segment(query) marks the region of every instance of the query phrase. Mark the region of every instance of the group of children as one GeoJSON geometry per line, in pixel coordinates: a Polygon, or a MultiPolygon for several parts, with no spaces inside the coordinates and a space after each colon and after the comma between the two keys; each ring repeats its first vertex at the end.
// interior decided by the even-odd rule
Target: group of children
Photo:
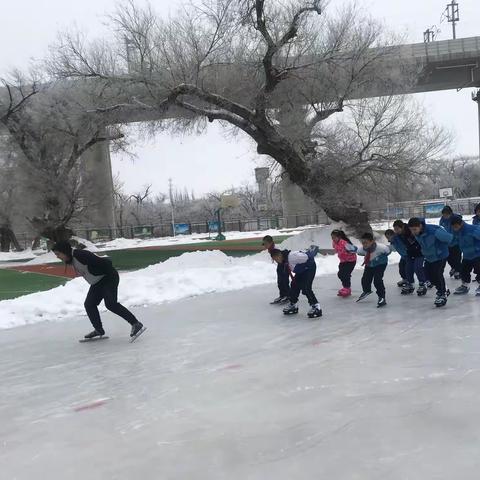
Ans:
{"type": "MultiPolygon", "coordinates": [[[[372,293],[372,282],[378,297],[377,307],[381,308],[387,305],[383,277],[388,264],[388,256],[395,250],[401,257],[399,268],[401,280],[398,284],[403,295],[409,295],[415,293],[415,276],[418,282],[417,294],[424,297],[429,289],[435,287],[437,292],[434,304],[437,308],[445,306],[450,292],[446,286],[444,272],[447,262],[451,267],[450,276],[463,282],[453,293],[460,296],[469,292],[472,270],[476,276],[476,281],[480,284],[480,204],[477,204],[471,224],[466,223],[460,215],[454,213],[450,206],[444,206],[439,225],[427,224],[424,219],[413,217],[406,224],[401,220],[395,220],[393,227],[384,233],[390,245],[379,244],[371,233],[366,233],[360,238],[362,247],[356,247],[342,230],[333,230],[331,234],[333,247],[340,260],[338,274],[342,287],[338,292],[338,297],[351,297],[351,277],[359,255],[364,257],[364,270],[361,282],[362,292],[357,301],[361,301],[372,293]]],[[[271,235],[263,238],[263,244],[277,264],[277,275],[279,291],[279,297],[274,300],[273,304],[288,304],[283,311],[285,315],[298,314],[298,300],[300,291],[306,296],[311,307],[308,316],[312,318],[322,316],[322,311],[312,288],[316,267],[312,250],[302,251],[277,250],[271,235]]],[[[476,294],[480,296],[480,285],[476,290],[476,294]]]]}

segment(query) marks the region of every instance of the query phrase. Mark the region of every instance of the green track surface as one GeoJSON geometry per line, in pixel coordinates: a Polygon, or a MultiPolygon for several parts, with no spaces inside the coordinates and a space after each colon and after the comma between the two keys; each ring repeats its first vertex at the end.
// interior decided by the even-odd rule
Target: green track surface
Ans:
{"type": "Polygon", "coordinates": [[[60,285],[64,285],[69,280],[56,277],[33,273],[23,273],[11,270],[0,269],[0,300],[3,300],[15,298],[32,293],[49,290],[60,285]]]}

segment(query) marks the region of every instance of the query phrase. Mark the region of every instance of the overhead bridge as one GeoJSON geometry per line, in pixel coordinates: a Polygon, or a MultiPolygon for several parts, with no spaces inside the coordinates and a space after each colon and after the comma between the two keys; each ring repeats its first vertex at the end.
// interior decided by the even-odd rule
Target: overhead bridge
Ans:
{"type": "MultiPolygon", "coordinates": [[[[384,57],[376,64],[372,71],[372,81],[365,86],[350,92],[349,99],[356,99],[395,94],[399,95],[446,90],[459,90],[467,88],[480,88],[480,36],[461,39],[402,45],[389,48],[384,57]]],[[[93,201],[98,207],[96,212],[91,212],[92,224],[109,226],[113,224],[113,188],[110,159],[108,145],[98,144],[86,153],[88,168],[97,172],[97,185],[92,185],[89,189],[94,197],[96,191],[101,193],[101,198],[97,198],[93,201]]],[[[127,109],[122,112],[116,112],[116,120],[128,123],[162,118],[162,113],[153,111],[145,112],[134,112],[127,109]]],[[[318,97],[325,95],[322,83],[318,81],[318,97]]],[[[479,124],[480,122],[480,94],[476,98],[479,105],[479,124]]],[[[175,116],[182,115],[182,111],[169,112],[175,116]]],[[[311,90],[315,93],[315,85],[313,81],[311,90]]],[[[124,102],[126,98],[119,98],[118,103],[124,102]]],[[[0,89],[0,95],[5,94],[5,89],[0,89]]],[[[338,78],[338,83],[341,87],[342,79],[338,78]]],[[[225,92],[228,96],[228,84],[225,92]]],[[[117,98],[111,101],[117,104],[117,98]]],[[[376,55],[373,49],[371,55],[376,55]]],[[[292,204],[292,211],[296,208],[292,204]]]]}

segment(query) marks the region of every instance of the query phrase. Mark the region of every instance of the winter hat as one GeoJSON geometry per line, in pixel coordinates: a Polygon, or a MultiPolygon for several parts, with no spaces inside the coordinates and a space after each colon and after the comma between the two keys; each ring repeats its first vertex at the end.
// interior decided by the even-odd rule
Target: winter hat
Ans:
{"type": "Polygon", "coordinates": [[[55,244],[54,245],[51,250],[54,252],[57,252],[62,253],[70,257],[71,259],[72,255],[72,248],[71,244],[67,241],[60,241],[55,244]]]}
{"type": "Polygon", "coordinates": [[[463,222],[463,218],[462,215],[457,214],[453,214],[450,219],[450,223],[453,225],[457,224],[457,225],[462,223],[463,222]]]}
{"type": "Polygon", "coordinates": [[[447,205],[442,209],[442,214],[453,214],[453,211],[451,207],[447,205]]]}

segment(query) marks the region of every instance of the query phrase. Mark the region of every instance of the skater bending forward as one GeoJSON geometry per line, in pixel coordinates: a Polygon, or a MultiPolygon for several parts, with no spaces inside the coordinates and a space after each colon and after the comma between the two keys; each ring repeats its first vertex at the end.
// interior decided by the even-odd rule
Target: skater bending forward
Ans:
{"type": "Polygon", "coordinates": [[[284,265],[288,271],[294,274],[294,278],[291,283],[290,292],[290,305],[286,307],[283,311],[285,315],[298,314],[298,303],[300,291],[307,297],[311,308],[307,315],[311,318],[322,316],[322,311],[315,295],[312,289],[312,285],[316,274],[316,264],[314,259],[315,253],[309,252],[282,250],[274,249],[271,254],[273,260],[280,265],[284,265]]]}
{"type": "Polygon", "coordinates": [[[385,245],[376,243],[371,233],[365,233],[361,238],[362,247],[357,250],[358,255],[365,257],[364,264],[365,268],[362,278],[362,286],[363,292],[357,301],[361,301],[372,293],[371,287],[373,281],[378,297],[377,307],[380,308],[386,306],[385,293],[385,288],[383,280],[384,274],[388,264],[388,255],[392,252],[391,248],[385,245]]]}
{"type": "Polygon", "coordinates": [[[119,303],[117,298],[118,294],[119,276],[110,259],[104,257],[100,257],[87,250],[73,249],[70,243],[66,241],[56,243],[53,247],[52,250],[57,257],[68,265],[72,266],[77,274],[85,279],[91,285],[84,304],[86,312],[94,328],[92,332],[84,336],[86,340],[106,335],[103,327],[98,308],[98,306],[103,299],[107,309],[121,317],[131,325],[131,337],[134,337],[142,330],[143,326],[128,309],[119,303]]]}

